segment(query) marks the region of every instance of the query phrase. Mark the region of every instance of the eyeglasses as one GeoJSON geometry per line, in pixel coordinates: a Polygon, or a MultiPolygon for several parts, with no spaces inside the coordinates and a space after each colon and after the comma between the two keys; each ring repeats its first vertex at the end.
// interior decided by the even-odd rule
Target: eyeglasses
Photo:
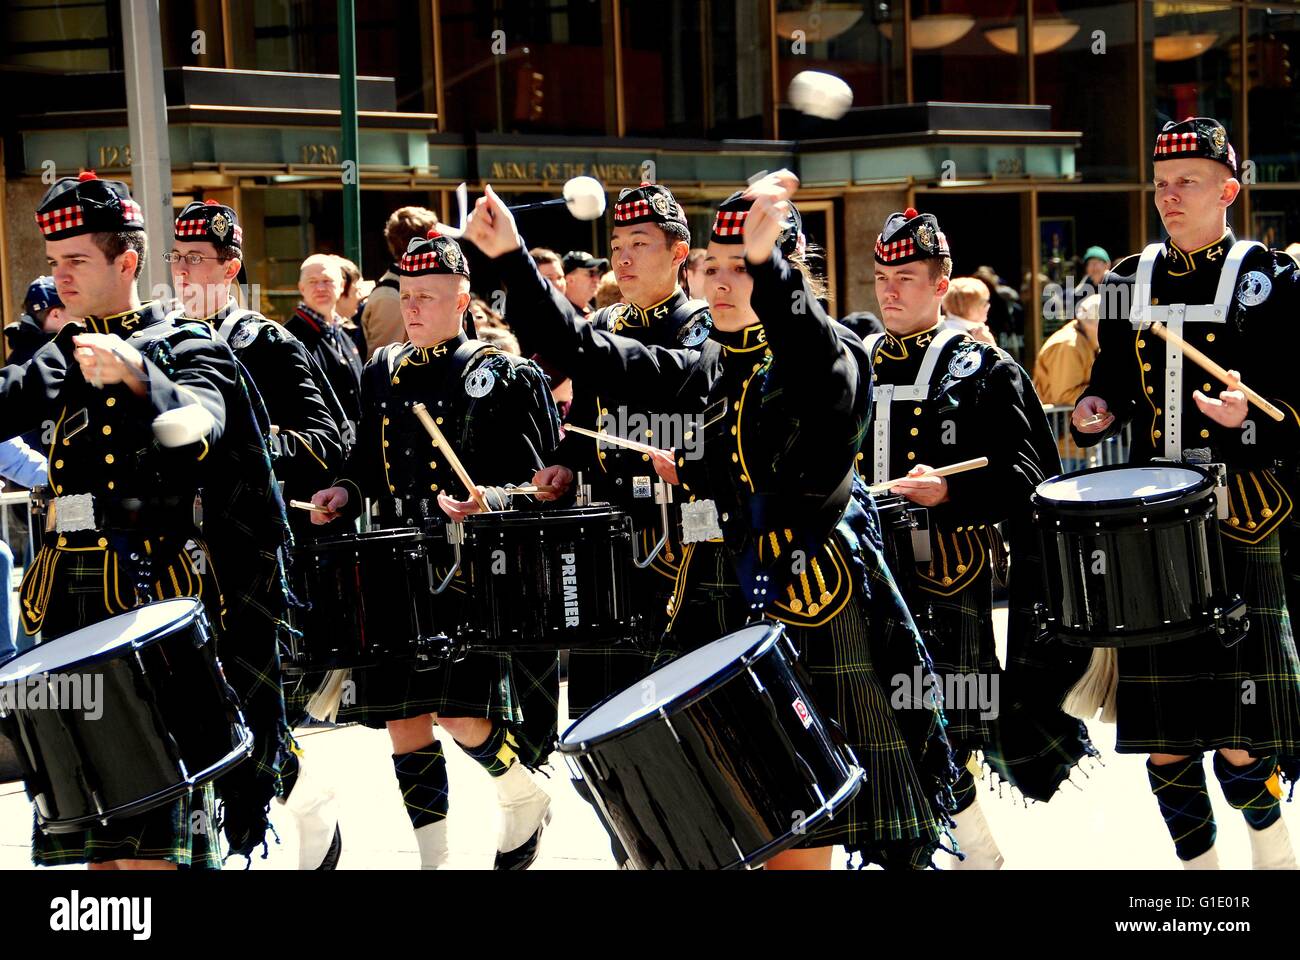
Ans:
{"type": "Polygon", "coordinates": [[[196,266],[208,260],[221,261],[222,258],[218,256],[211,257],[207,257],[194,252],[183,254],[174,251],[162,254],[162,259],[169,264],[174,264],[184,259],[186,263],[196,266]]]}

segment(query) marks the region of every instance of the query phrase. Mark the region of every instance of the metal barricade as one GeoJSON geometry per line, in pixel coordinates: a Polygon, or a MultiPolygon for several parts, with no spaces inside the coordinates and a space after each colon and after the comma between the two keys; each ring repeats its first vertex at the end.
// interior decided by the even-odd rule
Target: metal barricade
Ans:
{"type": "Polygon", "coordinates": [[[1069,430],[1073,405],[1050,405],[1043,408],[1051,427],[1061,459],[1063,472],[1069,473],[1092,467],[1127,463],[1131,444],[1131,428],[1128,424],[1117,434],[1092,447],[1082,448],[1075,443],[1069,430]]]}

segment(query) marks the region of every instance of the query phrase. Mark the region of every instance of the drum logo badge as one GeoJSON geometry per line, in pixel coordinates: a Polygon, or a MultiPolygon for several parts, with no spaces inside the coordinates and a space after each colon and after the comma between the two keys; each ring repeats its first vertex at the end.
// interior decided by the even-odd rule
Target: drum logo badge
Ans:
{"type": "Polygon", "coordinates": [[[256,329],[254,324],[250,322],[246,322],[239,325],[233,332],[230,337],[228,342],[230,347],[236,350],[241,349],[249,345],[256,337],[256,329]]]}
{"type": "Polygon", "coordinates": [[[565,623],[565,627],[577,627],[581,625],[578,597],[578,581],[576,573],[576,553],[561,553],[561,581],[563,592],[565,623]]]}
{"type": "Polygon", "coordinates": [[[1240,280],[1237,292],[1237,300],[1242,306],[1249,307],[1257,305],[1265,301],[1271,292],[1272,282],[1267,275],[1259,271],[1251,271],[1240,280]]]}
{"type": "Polygon", "coordinates": [[[490,369],[480,368],[469,375],[465,381],[465,391],[469,396],[477,399],[487,396],[492,390],[495,384],[496,377],[490,369]]]}
{"type": "Polygon", "coordinates": [[[810,728],[813,722],[813,719],[809,710],[801,698],[796,698],[793,702],[792,706],[801,723],[805,729],[810,728]]]}
{"type": "Polygon", "coordinates": [[[711,326],[710,321],[700,317],[695,317],[679,332],[679,342],[681,346],[692,347],[700,345],[708,338],[711,326]]]}

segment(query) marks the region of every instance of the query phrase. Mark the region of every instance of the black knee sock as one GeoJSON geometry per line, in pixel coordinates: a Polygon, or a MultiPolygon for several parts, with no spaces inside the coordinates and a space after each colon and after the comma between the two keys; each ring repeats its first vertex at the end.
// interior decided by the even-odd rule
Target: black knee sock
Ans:
{"type": "Polygon", "coordinates": [[[1202,755],[1197,755],[1172,764],[1157,765],[1148,760],[1147,767],[1150,785],[1175,846],[1177,856],[1184,861],[1191,860],[1206,852],[1213,846],[1216,836],[1216,827],[1207,789],[1202,755]]]}
{"type": "Polygon", "coordinates": [[[504,774],[517,760],[518,743],[515,737],[504,725],[494,724],[492,732],[484,742],[476,747],[461,746],[465,753],[480,764],[492,777],[498,777],[504,774]]]}
{"type": "Polygon", "coordinates": [[[1257,830],[1262,830],[1270,826],[1280,818],[1280,800],[1281,788],[1278,778],[1276,758],[1272,756],[1258,759],[1244,766],[1233,766],[1221,754],[1216,752],[1213,762],[1214,770],[1228,803],[1242,813],[1248,825],[1257,830]]]}
{"type": "Polygon", "coordinates": [[[394,768],[407,812],[413,827],[418,828],[444,820],[448,815],[449,787],[445,759],[441,744],[436,740],[427,747],[401,755],[393,755],[394,768]]]}

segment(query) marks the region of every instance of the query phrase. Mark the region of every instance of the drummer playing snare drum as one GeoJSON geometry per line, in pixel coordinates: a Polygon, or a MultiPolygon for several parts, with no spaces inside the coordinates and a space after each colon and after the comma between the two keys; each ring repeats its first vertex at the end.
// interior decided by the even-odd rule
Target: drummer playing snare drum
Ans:
{"type": "MultiPolygon", "coordinates": [[[[408,342],[381,347],[366,365],[362,380],[363,412],[356,445],[341,480],[312,499],[329,511],[311,514],[316,524],[360,513],[365,496],[378,503],[381,528],[412,526],[463,519],[470,507],[460,481],[440,449],[434,447],[411,407],[422,402],[472,477],[493,484],[519,483],[535,476],[557,444],[558,419],[544,375],[534,363],[465,338],[460,321],[469,304],[469,269],[458,243],[433,231],[412,241],[399,263],[400,301],[408,342]]],[[[495,868],[525,870],[536,858],[539,838],[550,816],[550,796],[538,787],[528,770],[545,761],[555,734],[558,685],[555,653],[511,655],[478,651],[425,673],[403,664],[354,670],[355,702],[340,709],[339,718],[387,728],[393,747],[393,765],[426,870],[444,866],[447,856],[448,783],[442,746],[434,733],[435,721],[495,779],[501,812],[495,868]]],[[[562,493],[572,477],[551,477],[562,493]]]]}
{"type": "Polygon", "coordinates": [[[1202,753],[1215,751],[1213,766],[1227,801],[1247,818],[1255,868],[1295,868],[1296,862],[1279,808],[1280,774],[1294,781],[1300,772],[1300,662],[1286,611],[1278,533],[1294,509],[1290,495],[1274,474],[1273,461],[1300,447],[1300,393],[1289,353],[1280,347],[1291,337],[1300,285],[1296,264],[1281,252],[1238,242],[1227,226],[1227,211],[1241,191],[1236,156],[1223,125],[1210,117],[1167,123],[1156,139],[1153,158],[1156,207],[1170,238],[1116,264],[1101,287],[1100,352],[1090,387],[1073,410],[1072,431],[1080,446],[1093,446],[1132,423],[1132,463],[1163,459],[1227,465],[1228,515],[1219,522],[1230,584],[1248,603],[1250,628],[1245,639],[1227,647],[1214,636],[1118,651],[1117,752],[1149,753],[1148,776],[1179,858],[1188,869],[1217,868],[1216,826],[1207,789],[1202,753]],[[1228,383],[1219,384],[1148,327],[1155,320],[1228,370],[1228,383]],[[1247,406],[1243,382],[1286,412],[1280,423],[1247,406]]]}

